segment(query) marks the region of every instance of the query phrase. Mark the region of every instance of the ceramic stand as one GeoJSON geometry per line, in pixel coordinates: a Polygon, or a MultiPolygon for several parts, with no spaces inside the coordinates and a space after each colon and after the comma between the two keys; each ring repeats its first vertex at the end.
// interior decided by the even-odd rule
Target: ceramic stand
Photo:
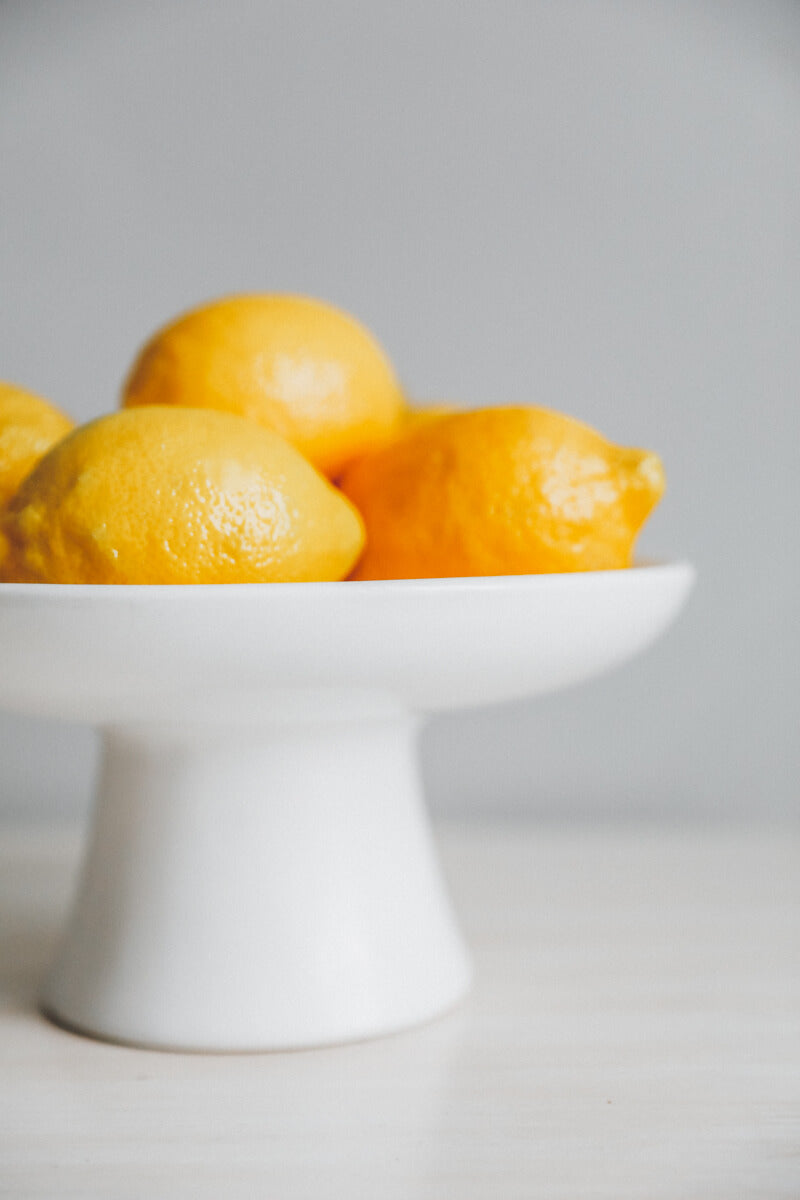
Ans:
{"type": "Polygon", "coordinates": [[[431,714],[539,695],[581,682],[624,661],[653,641],[673,621],[691,589],[694,572],[686,563],[555,576],[347,583],[125,587],[0,584],[0,705],[18,712],[81,722],[101,729],[104,750],[91,838],[73,915],[44,992],[44,1008],[61,1023],[93,1035],[147,1046],[197,1050],[248,1050],[321,1045],[387,1033],[426,1020],[457,1002],[469,985],[469,965],[438,868],[420,790],[412,714],[431,714]]]}

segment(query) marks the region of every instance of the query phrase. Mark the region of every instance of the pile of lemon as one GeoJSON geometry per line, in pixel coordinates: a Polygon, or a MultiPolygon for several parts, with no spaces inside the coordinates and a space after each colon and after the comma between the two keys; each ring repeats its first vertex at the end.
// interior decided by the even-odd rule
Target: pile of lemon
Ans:
{"type": "Polygon", "coordinates": [[[46,401],[14,385],[0,384],[0,582],[178,584],[387,579],[556,572],[620,568],[630,565],[636,535],[664,489],[661,461],[650,452],[617,447],[582,423],[538,407],[418,410],[409,405],[388,359],[373,337],[350,316],[317,300],[276,294],[224,298],[185,314],[153,336],[135,360],[122,390],[121,410],[74,429],[71,421],[46,401]]]}

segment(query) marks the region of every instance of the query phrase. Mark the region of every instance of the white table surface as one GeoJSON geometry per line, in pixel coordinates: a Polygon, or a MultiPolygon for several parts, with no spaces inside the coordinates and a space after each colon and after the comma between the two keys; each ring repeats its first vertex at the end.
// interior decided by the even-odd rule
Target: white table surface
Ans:
{"type": "Polygon", "coordinates": [[[196,1198],[305,1197],[466,1200],[474,1197],[636,1200],[770,1200],[800,1197],[800,831],[791,829],[681,830],[466,826],[439,830],[445,866],[479,968],[473,997],[456,1012],[424,1028],[380,1041],[321,1051],[224,1057],[151,1053],[92,1042],[53,1027],[36,1013],[34,994],[73,883],[79,842],[66,834],[6,834],[0,838],[0,1195],[10,1197],[196,1198]]]}

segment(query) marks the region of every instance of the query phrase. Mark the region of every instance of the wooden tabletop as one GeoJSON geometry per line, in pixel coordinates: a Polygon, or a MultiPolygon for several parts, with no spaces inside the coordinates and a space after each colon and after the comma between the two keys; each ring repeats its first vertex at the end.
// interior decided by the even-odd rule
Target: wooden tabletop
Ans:
{"type": "Polygon", "coordinates": [[[101,1044],[58,1030],[37,1014],[36,986],[51,951],[75,875],[79,840],[72,834],[22,833],[0,835],[0,1197],[211,1198],[438,1200],[590,1200],[797,1200],[800,1196],[800,829],[564,828],[495,825],[440,828],[445,867],[478,964],[475,993],[458,1011],[419,1030],[370,1043],[290,1054],[211,1056],[153,1053],[101,1044]]]}

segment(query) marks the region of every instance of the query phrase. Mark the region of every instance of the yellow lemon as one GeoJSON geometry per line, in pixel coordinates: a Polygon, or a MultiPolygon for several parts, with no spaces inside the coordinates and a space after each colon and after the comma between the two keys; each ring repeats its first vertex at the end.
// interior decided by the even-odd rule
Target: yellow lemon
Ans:
{"type": "Polygon", "coordinates": [[[363,545],[363,525],[353,506],[290,445],[275,433],[228,414],[200,410],[147,407],[105,416],[81,428],[60,443],[35,467],[0,518],[0,539],[4,534],[8,549],[0,568],[0,579],[23,582],[127,584],[188,584],[338,580],[350,571],[363,545]]]}
{"type": "Polygon", "coordinates": [[[617,447],[583,423],[541,408],[515,407],[467,411],[417,425],[391,444],[359,460],[345,473],[340,486],[360,510],[367,528],[367,547],[353,578],[372,579],[515,574],[621,568],[630,565],[636,534],[663,492],[665,475],[658,457],[650,452],[617,447]]]}
{"type": "Polygon", "coordinates": [[[315,299],[283,295],[242,295],[217,300],[182,316],[155,334],[140,352],[123,387],[123,406],[160,404],[218,409],[248,418],[281,434],[332,479],[349,461],[385,441],[402,420],[406,404],[391,365],[373,336],[348,314],[315,299]]]}
{"type": "Polygon", "coordinates": [[[0,382],[0,509],[4,506],[16,491],[22,481],[49,449],[73,429],[73,422],[46,400],[13,384],[0,382]]]}

